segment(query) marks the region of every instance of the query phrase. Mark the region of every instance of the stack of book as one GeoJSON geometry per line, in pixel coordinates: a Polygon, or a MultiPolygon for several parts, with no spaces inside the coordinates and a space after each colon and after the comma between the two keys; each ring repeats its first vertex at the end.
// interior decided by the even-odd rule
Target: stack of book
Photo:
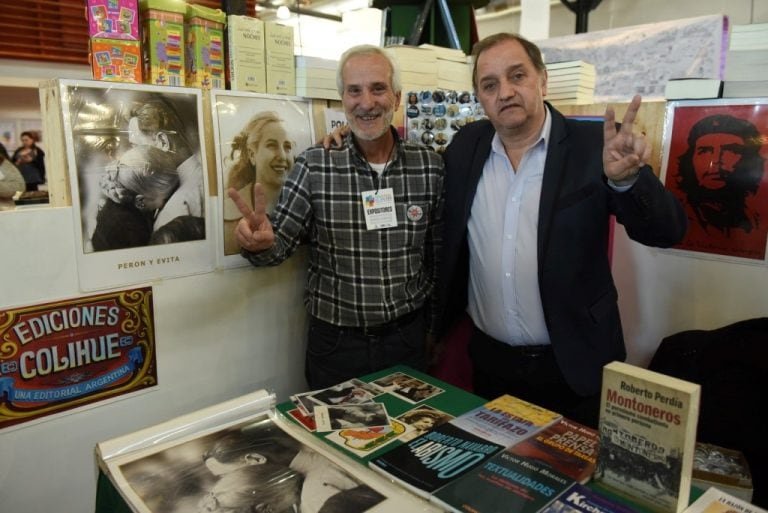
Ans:
{"type": "Polygon", "coordinates": [[[432,49],[435,53],[437,60],[437,87],[441,89],[462,91],[472,89],[472,69],[467,56],[462,50],[424,44],[419,47],[424,48],[432,49]]]}
{"type": "Polygon", "coordinates": [[[393,54],[400,67],[403,91],[415,90],[415,91],[435,88],[437,84],[438,70],[437,56],[435,51],[431,48],[427,47],[420,47],[405,45],[394,45],[387,47],[393,54]]]}
{"type": "Polygon", "coordinates": [[[596,72],[593,64],[580,60],[547,63],[548,76],[546,100],[553,104],[594,104],[594,93],[596,82],[596,72]]]}
{"type": "Polygon", "coordinates": [[[296,95],[312,98],[335,100],[340,100],[337,87],[336,80],[338,64],[338,60],[325,59],[317,57],[307,56],[296,56],[295,60],[296,66],[296,95]]]}
{"type": "Polygon", "coordinates": [[[723,88],[723,98],[768,96],[768,23],[732,26],[728,51],[726,52],[725,81],[723,88]]]}
{"type": "Polygon", "coordinates": [[[703,99],[720,98],[723,90],[723,81],[715,78],[697,78],[674,78],[669,80],[665,86],[664,95],[666,100],[680,100],[703,99]]]}

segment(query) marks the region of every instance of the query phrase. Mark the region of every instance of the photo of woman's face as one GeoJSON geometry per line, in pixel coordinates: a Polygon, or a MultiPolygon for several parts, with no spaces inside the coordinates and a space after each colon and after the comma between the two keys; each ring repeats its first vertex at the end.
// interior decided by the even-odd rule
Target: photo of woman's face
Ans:
{"type": "Polygon", "coordinates": [[[249,160],[256,170],[258,182],[265,185],[282,185],[286,175],[293,165],[293,142],[289,139],[285,128],[279,123],[272,122],[265,125],[260,134],[250,134],[247,143],[249,160]]]}

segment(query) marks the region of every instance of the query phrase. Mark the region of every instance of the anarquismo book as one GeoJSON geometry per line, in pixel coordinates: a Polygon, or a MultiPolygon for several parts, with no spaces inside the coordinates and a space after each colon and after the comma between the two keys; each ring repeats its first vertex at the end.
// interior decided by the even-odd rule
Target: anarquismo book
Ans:
{"type": "Polygon", "coordinates": [[[621,362],[613,362],[604,366],[599,427],[600,446],[594,480],[619,494],[661,513],[679,513],[688,506],[700,399],[700,385],[621,362]]]}
{"type": "Polygon", "coordinates": [[[301,428],[283,418],[274,408],[274,396],[261,390],[130,434],[97,444],[96,452],[99,465],[132,511],[139,513],[165,513],[195,511],[302,512],[341,511],[350,513],[399,511],[437,512],[435,507],[321,443],[301,428]]]}

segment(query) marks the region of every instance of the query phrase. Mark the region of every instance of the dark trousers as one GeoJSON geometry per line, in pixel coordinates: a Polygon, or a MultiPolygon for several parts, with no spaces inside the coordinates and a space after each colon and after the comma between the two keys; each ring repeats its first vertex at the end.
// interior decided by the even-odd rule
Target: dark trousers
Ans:
{"type": "Polygon", "coordinates": [[[385,325],[366,328],[338,326],[310,317],[305,369],[305,376],[310,389],[326,388],[347,380],[399,364],[407,365],[419,370],[426,370],[425,345],[426,328],[423,311],[419,309],[385,325]]]}
{"type": "Polygon", "coordinates": [[[513,346],[500,342],[474,327],[469,344],[469,353],[473,368],[473,385],[475,393],[488,399],[493,399],[504,394],[509,394],[561,414],[569,419],[597,429],[599,406],[599,394],[585,397],[576,394],[567,383],[560,370],[551,346],[513,346]]]}

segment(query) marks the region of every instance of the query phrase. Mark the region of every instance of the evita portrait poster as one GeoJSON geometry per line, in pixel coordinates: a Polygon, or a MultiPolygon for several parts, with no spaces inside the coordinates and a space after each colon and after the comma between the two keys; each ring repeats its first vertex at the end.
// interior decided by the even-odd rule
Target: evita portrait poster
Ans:
{"type": "Polygon", "coordinates": [[[277,202],[281,188],[298,155],[314,143],[311,100],[295,97],[228,91],[212,91],[211,102],[216,157],[219,198],[218,204],[221,234],[217,243],[219,262],[222,267],[232,267],[248,265],[248,261],[240,256],[240,246],[234,235],[234,230],[242,215],[237,207],[227,194],[229,188],[235,189],[249,206],[253,206],[252,188],[255,182],[260,183],[265,195],[267,213],[271,212],[277,202]]]}
{"type": "Polygon", "coordinates": [[[210,271],[214,266],[209,213],[201,112],[202,106],[201,91],[193,89],[83,81],[59,81],[76,235],[75,245],[81,290],[91,290],[143,282],[154,279],[210,271]]]}
{"type": "Polygon", "coordinates": [[[736,258],[745,262],[762,263],[766,256],[766,241],[768,237],[768,103],[763,100],[735,99],[670,102],[667,107],[664,135],[664,182],[666,187],[675,194],[684,206],[688,219],[688,231],[683,241],[676,248],[705,254],[736,258]]]}

